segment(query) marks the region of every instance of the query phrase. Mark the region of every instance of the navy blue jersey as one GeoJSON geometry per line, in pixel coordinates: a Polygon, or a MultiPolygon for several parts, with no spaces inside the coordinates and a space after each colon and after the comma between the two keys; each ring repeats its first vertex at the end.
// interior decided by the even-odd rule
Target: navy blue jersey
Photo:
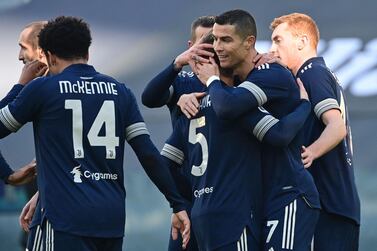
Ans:
{"type": "MultiPolygon", "coordinates": [[[[174,69],[174,64],[171,63],[162,71],[149,82],[142,94],[142,103],[148,107],[160,107],[166,104],[169,110],[173,127],[178,117],[182,114],[180,108],[176,105],[181,95],[196,92],[202,92],[206,90],[206,88],[200,81],[193,72],[180,71],[180,73],[174,69]]],[[[183,167],[178,169],[174,168],[170,170],[174,178],[176,184],[180,192],[184,198],[190,201],[192,200],[191,193],[191,174],[188,168],[183,167]]],[[[182,166],[186,166],[184,162],[182,166]]]]}
{"type": "Polygon", "coordinates": [[[8,178],[13,172],[13,171],[8,164],[0,152],[0,178],[5,182],[8,178]]]}
{"type": "Polygon", "coordinates": [[[196,92],[204,92],[206,88],[200,81],[193,72],[180,71],[180,73],[174,69],[174,65],[175,64],[171,63],[148,83],[142,94],[142,100],[143,104],[150,108],[161,107],[167,105],[169,109],[173,126],[174,127],[175,121],[181,113],[177,103],[181,95],[196,92]]]}
{"type": "Polygon", "coordinates": [[[245,226],[249,226],[258,240],[260,236],[261,204],[262,194],[260,156],[260,149],[259,144],[254,137],[240,126],[234,126],[239,122],[219,120],[212,108],[211,97],[207,95],[201,100],[199,113],[193,119],[189,120],[183,116],[178,119],[175,125],[172,136],[168,139],[162,151],[162,155],[180,165],[187,158],[193,178],[193,192],[194,202],[191,214],[192,224],[200,250],[212,250],[238,240],[245,226]]]}
{"type": "Polygon", "coordinates": [[[321,115],[325,112],[331,109],[337,109],[341,111],[347,130],[347,136],[333,149],[321,157],[315,160],[309,170],[312,174],[318,188],[323,209],[328,212],[344,216],[354,220],[358,225],[360,221],[360,203],[355,183],[352,155],[352,146],[351,129],[349,124],[347,107],[342,89],[336,77],[327,67],[322,57],[316,57],[305,62],[299,70],[297,75],[303,82],[308,93],[313,106],[313,110],[305,126],[306,130],[305,141],[305,145],[309,145],[319,138],[325,126],[321,119],[321,115]]]}
{"type": "MultiPolygon", "coordinates": [[[[17,84],[12,87],[12,88],[8,93],[0,102],[0,108],[2,108],[6,106],[9,102],[13,101],[18,94],[22,89],[25,86],[18,84],[17,84]]],[[[13,171],[8,164],[0,152],[0,178],[5,181],[6,181],[9,176],[10,175],[14,172],[13,171]]]]}
{"type": "MultiPolygon", "coordinates": [[[[210,84],[209,89],[211,97],[216,96],[212,100],[215,111],[224,119],[233,119],[242,115],[256,107],[261,105],[276,118],[280,118],[292,112],[300,101],[300,97],[299,90],[291,72],[285,68],[278,64],[265,64],[250,72],[246,80],[239,84],[238,87],[231,89],[222,88],[218,81],[214,81],[210,84]]],[[[317,189],[311,176],[308,171],[304,169],[301,158],[301,147],[303,144],[303,130],[299,130],[291,142],[283,147],[269,144],[263,144],[262,153],[263,177],[266,195],[265,202],[266,215],[285,206],[299,196],[304,195],[313,207],[320,208],[317,189]]],[[[286,130],[281,133],[288,133],[286,130]]]]}
{"type": "Polygon", "coordinates": [[[124,232],[125,212],[125,193],[123,171],[124,141],[128,141],[134,149],[145,149],[136,152],[147,173],[165,194],[172,199],[176,211],[185,205],[171,187],[171,178],[158,153],[149,139],[148,132],[141,116],[134,97],[129,89],[112,78],[99,73],[90,65],[76,64],[66,68],[62,73],[52,76],[35,79],[24,88],[14,101],[0,110],[0,136],[3,137],[17,130],[28,121],[33,121],[36,155],[38,166],[38,186],[43,217],[48,219],[56,230],[85,236],[104,237],[122,237],[124,232]]]}

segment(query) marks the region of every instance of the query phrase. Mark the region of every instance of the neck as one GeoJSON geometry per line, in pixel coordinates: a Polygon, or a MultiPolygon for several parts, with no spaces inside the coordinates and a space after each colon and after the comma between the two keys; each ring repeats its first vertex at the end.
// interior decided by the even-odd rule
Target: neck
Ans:
{"type": "Polygon", "coordinates": [[[233,71],[230,69],[220,69],[220,78],[222,82],[223,82],[228,86],[232,87],[234,84],[233,71]]]}
{"type": "Polygon", "coordinates": [[[298,71],[306,61],[314,57],[317,57],[317,55],[316,51],[312,50],[311,50],[307,52],[297,56],[297,59],[295,63],[292,67],[290,67],[291,70],[295,76],[297,75],[298,71]]]}
{"type": "Polygon", "coordinates": [[[251,48],[250,52],[246,57],[244,61],[240,63],[238,67],[235,69],[234,70],[234,74],[232,75],[236,76],[237,75],[240,79],[241,80],[245,80],[248,75],[253,68],[254,68],[255,64],[253,61],[254,58],[258,53],[255,48],[251,48]]]}
{"type": "Polygon", "coordinates": [[[65,69],[70,66],[74,64],[87,64],[87,60],[83,58],[78,58],[80,59],[73,59],[67,60],[63,59],[59,59],[58,69],[58,73],[61,73],[65,69]]]}

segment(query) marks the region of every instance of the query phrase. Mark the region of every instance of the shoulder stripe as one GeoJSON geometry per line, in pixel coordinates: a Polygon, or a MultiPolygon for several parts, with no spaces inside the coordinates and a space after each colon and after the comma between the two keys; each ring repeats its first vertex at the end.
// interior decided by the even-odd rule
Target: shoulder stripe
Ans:
{"type": "Polygon", "coordinates": [[[318,119],[320,119],[322,114],[327,111],[331,109],[336,109],[340,110],[339,104],[338,104],[337,100],[336,100],[332,98],[328,98],[324,100],[323,100],[320,102],[314,107],[314,111],[318,119]]]}
{"type": "Polygon", "coordinates": [[[259,106],[261,106],[265,103],[267,102],[267,96],[263,90],[259,87],[253,83],[248,81],[245,81],[238,86],[246,89],[251,92],[256,99],[257,101],[259,106]]]}
{"type": "Polygon", "coordinates": [[[166,143],[161,151],[161,155],[164,156],[169,159],[180,165],[182,165],[184,158],[184,152],[179,149],[171,145],[166,143]]]}
{"type": "Polygon", "coordinates": [[[265,69],[269,69],[270,67],[268,63],[264,63],[266,64],[263,64],[257,67],[259,68],[256,69],[260,70],[265,69]]]}
{"type": "Polygon", "coordinates": [[[0,120],[4,125],[8,129],[13,132],[16,132],[22,125],[14,118],[9,109],[8,105],[6,106],[0,110],[0,120]]]}
{"type": "Polygon", "coordinates": [[[150,135],[148,129],[146,128],[146,124],[143,122],[138,122],[131,125],[126,128],[126,140],[129,141],[134,138],[141,135],[150,135]]]}
{"type": "Polygon", "coordinates": [[[262,142],[263,139],[265,135],[271,127],[272,127],[277,123],[280,121],[271,115],[266,115],[260,120],[254,128],[253,131],[253,133],[258,140],[262,142]]]}

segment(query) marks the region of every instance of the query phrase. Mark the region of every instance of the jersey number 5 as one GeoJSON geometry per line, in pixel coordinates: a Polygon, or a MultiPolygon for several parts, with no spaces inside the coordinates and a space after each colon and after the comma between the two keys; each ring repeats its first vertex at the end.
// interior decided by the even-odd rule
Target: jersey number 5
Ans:
{"type": "Polygon", "coordinates": [[[202,176],[205,172],[207,168],[208,160],[208,146],[207,141],[205,137],[202,133],[196,133],[196,129],[205,126],[205,117],[203,116],[201,117],[196,119],[192,119],[190,122],[189,131],[189,141],[192,145],[193,144],[199,143],[201,147],[202,153],[202,162],[199,166],[193,165],[192,167],[191,174],[195,176],[202,176]]]}
{"type": "MultiPolygon", "coordinates": [[[[115,147],[119,146],[119,138],[115,134],[115,116],[114,101],[110,100],[103,101],[103,103],[96,117],[93,122],[87,135],[89,142],[91,146],[106,146],[106,159],[115,159],[116,157],[115,147]],[[105,124],[105,136],[98,136],[103,124],[105,124]]],[[[75,158],[84,158],[83,139],[83,120],[82,105],[81,100],[65,100],[65,109],[72,109],[72,127],[74,155],[75,158]]]]}

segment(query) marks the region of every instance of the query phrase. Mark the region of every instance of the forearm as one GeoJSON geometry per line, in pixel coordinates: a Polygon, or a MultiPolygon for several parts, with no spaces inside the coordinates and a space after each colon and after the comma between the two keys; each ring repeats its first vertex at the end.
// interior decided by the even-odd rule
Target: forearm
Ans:
{"type": "Polygon", "coordinates": [[[161,72],[148,83],[142,94],[142,103],[146,106],[150,108],[161,107],[167,103],[169,99],[170,95],[169,89],[177,76],[178,76],[179,71],[175,70],[173,64],[171,64],[161,72]]]}
{"type": "Polygon", "coordinates": [[[239,118],[241,116],[249,112],[258,107],[258,102],[255,98],[249,91],[244,88],[225,88],[219,80],[214,80],[209,86],[209,92],[212,106],[218,117],[222,119],[227,119],[227,120],[239,118]]]}
{"type": "Polygon", "coordinates": [[[1,153],[0,154],[0,178],[6,183],[9,176],[14,172],[10,167],[6,161],[3,157],[1,153]]]}
{"type": "Polygon", "coordinates": [[[129,142],[131,146],[135,152],[141,164],[146,172],[148,176],[161,192],[162,192],[169,202],[175,213],[176,212],[186,209],[186,205],[185,201],[179,193],[173,179],[171,174],[164,160],[156,148],[151,141],[148,135],[143,135],[136,137],[129,142]]]}
{"type": "Polygon", "coordinates": [[[23,88],[24,86],[20,84],[17,84],[12,87],[12,88],[8,93],[0,102],[0,109],[6,106],[7,105],[16,98],[16,97],[23,88]]]}
{"type": "Polygon", "coordinates": [[[335,123],[335,122],[327,124],[325,128],[318,139],[311,144],[311,145],[307,147],[313,154],[315,159],[319,158],[331,150],[335,147],[342,141],[345,136],[345,127],[344,123],[342,121],[335,123]]]}
{"type": "Polygon", "coordinates": [[[303,99],[297,108],[291,113],[282,118],[269,129],[263,139],[263,142],[276,146],[281,146],[281,147],[289,145],[290,143],[297,134],[304,124],[311,110],[311,105],[309,101],[303,99]]]}

